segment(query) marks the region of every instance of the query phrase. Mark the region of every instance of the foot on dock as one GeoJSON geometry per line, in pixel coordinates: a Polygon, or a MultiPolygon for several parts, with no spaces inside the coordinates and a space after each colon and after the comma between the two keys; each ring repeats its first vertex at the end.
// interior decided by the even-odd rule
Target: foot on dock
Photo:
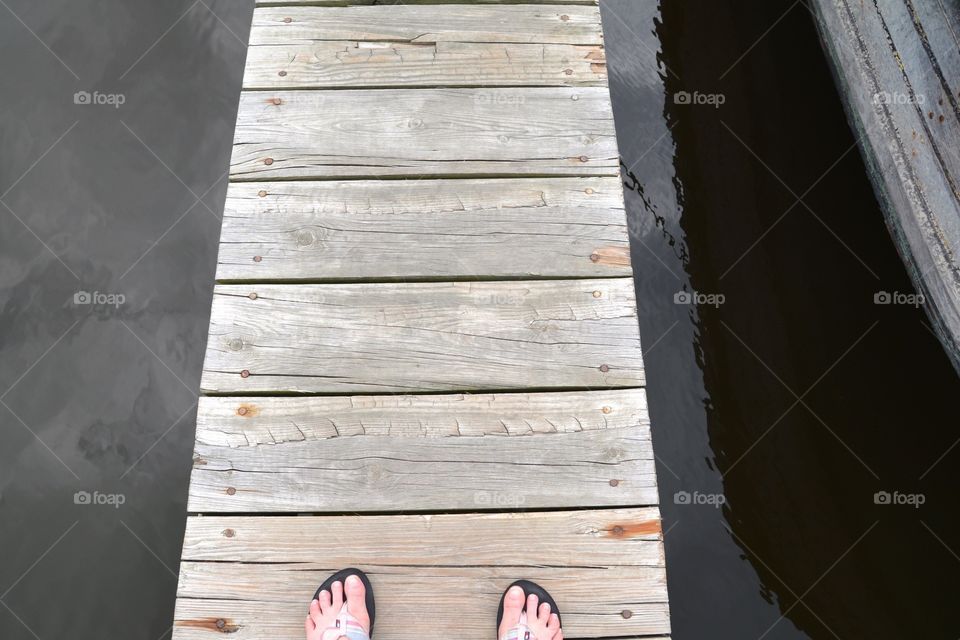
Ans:
{"type": "Polygon", "coordinates": [[[546,592],[532,583],[524,581],[511,585],[504,595],[502,605],[502,616],[499,621],[497,640],[562,640],[561,623],[555,603],[551,606],[550,602],[544,601],[535,592],[527,593],[522,585],[530,585],[530,591],[538,591],[548,598],[546,592]]]}
{"type": "Polygon", "coordinates": [[[357,574],[350,574],[343,582],[336,580],[329,585],[329,591],[323,586],[310,604],[309,613],[305,621],[306,636],[307,640],[369,640],[372,625],[366,602],[366,589],[364,583],[357,574]]]}

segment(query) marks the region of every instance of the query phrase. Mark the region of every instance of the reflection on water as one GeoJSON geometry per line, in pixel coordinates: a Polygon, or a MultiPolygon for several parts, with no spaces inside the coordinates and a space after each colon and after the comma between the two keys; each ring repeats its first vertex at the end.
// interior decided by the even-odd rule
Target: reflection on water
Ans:
{"type": "Polygon", "coordinates": [[[0,547],[0,636],[6,640],[65,637],[154,639],[169,637],[185,513],[196,398],[211,297],[217,239],[252,1],[98,2],[6,0],[0,8],[0,136],[0,246],[0,425],[0,547]]]}
{"type": "Polygon", "coordinates": [[[820,48],[812,20],[802,4],[604,1],[603,10],[610,76],[634,243],[633,250],[667,542],[667,562],[675,638],[956,638],[960,625],[952,618],[960,537],[951,498],[956,451],[958,380],[919,309],[873,304],[877,291],[912,291],[886,230],[820,48]],[[923,506],[875,504],[877,492],[920,497],[923,506]]]}

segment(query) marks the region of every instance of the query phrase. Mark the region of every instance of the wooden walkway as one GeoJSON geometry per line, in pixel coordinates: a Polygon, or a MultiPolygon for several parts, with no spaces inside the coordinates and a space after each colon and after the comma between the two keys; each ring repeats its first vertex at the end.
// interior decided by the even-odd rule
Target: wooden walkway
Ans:
{"type": "Polygon", "coordinates": [[[666,637],[669,619],[661,527],[627,232],[598,7],[587,2],[392,4],[314,0],[261,0],[255,12],[237,125],[205,364],[173,637],[177,640],[206,640],[227,633],[237,640],[300,640],[308,598],[329,572],[352,564],[368,571],[378,593],[377,640],[423,637],[493,638],[496,601],[513,578],[533,578],[553,593],[563,609],[566,638],[666,637]]]}

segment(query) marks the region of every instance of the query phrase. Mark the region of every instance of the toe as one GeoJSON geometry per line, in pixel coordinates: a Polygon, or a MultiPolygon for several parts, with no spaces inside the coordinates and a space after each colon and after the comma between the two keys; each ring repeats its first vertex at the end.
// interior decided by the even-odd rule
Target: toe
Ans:
{"type": "Polygon", "coordinates": [[[370,620],[366,605],[366,588],[363,582],[358,575],[352,574],[346,578],[344,588],[348,609],[351,615],[358,619],[365,630],[369,633],[370,629],[370,620]]]}
{"type": "Polygon", "coordinates": [[[344,593],[343,584],[339,581],[334,581],[331,586],[332,595],[331,598],[331,605],[333,609],[339,612],[343,605],[344,601],[344,593]]]}
{"type": "Polygon", "coordinates": [[[546,624],[548,621],[550,616],[551,610],[549,603],[544,602],[539,605],[537,616],[538,620],[546,624]]]}
{"type": "Polygon", "coordinates": [[[503,600],[503,616],[498,634],[498,637],[502,637],[512,628],[517,625],[526,602],[525,593],[521,587],[514,585],[506,593],[503,600]]]}
{"type": "Polygon", "coordinates": [[[319,600],[320,610],[322,614],[326,614],[330,612],[331,606],[331,595],[330,591],[322,590],[319,596],[319,600]]]}
{"type": "Polygon", "coordinates": [[[316,629],[316,625],[310,615],[307,615],[305,619],[305,630],[308,635],[312,633],[316,629]]]}
{"type": "Polygon", "coordinates": [[[558,615],[552,612],[549,616],[547,627],[548,637],[554,637],[560,629],[560,621],[558,615]]]}
{"type": "Polygon", "coordinates": [[[532,619],[536,617],[538,609],[539,600],[537,595],[533,594],[529,594],[527,597],[526,607],[525,609],[527,613],[528,619],[532,619]]]}
{"type": "Polygon", "coordinates": [[[309,617],[315,626],[320,623],[320,621],[322,614],[319,601],[315,598],[311,603],[309,607],[309,617]]]}

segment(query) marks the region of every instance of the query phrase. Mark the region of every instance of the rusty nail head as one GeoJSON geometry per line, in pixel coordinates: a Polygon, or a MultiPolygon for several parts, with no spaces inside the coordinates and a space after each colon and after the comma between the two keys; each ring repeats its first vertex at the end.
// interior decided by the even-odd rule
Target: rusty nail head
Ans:
{"type": "Polygon", "coordinates": [[[582,154],[579,158],[580,161],[584,163],[588,162],[589,158],[587,156],[583,155],[582,154]]]}
{"type": "Polygon", "coordinates": [[[222,619],[218,619],[216,622],[216,626],[220,629],[222,629],[226,626],[226,622],[222,619]]]}
{"type": "Polygon", "coordinates": [[[572,75],[573,74],[573,70],[569,68],[568,68],[564,70],[564,74],[568,75],[572,75]]]}
{"type": "Polygon", "coordinates": [[[273,159],[268,157],[264,160],[264,164],[270,166],[268,165],[272,165],[274,161],[273,159]]]}
{"type": "Polygon", "coordinates": [[[262,257],[258,255],[253,257],[253,261],[256,262],[261,262],[262,258],[262,257]]]}
{"type": "Polygon", "coordinates": [[[258,196],[262,198],[262,197],[266,197],[268,195],[267,191],[263,190],[261,190],[258,192],[258,196]]]}
{"type": "Polygon", "coordinates": [[[246,415],[247,411],[248,411],[246,407],[239,407],[237,410],[238,415],[242,415],[240,416],[246,415]]]}
{"type": "Polygon", "coordinates": [[[223,535],[228,538],[230,538],[234,537],[235,533],[236,532],[232,529],[228,529],[230,528],[224,530],[223,535]]]}
{"type": "Polygon", "coordinates": [[[590,260],[593,262],[598,262],[600,258],[600,256],[598,254],[594,253],[590,255],[590,260]]]}
{"type": "Polygon", "coordinates": [[[612,533],[617,536],[620,536],[624,534],[624,528],[618,525],[614,527],[613,526],[612,533]]]}
{"type": "Polygon", "coordinates": [[[285,17],[283,21],[286,23],[290,23],[292,22],[292,18],[290,17],[285,17]]]}
{"type": "Polygon", "coordinates": [[[560,18],[563,21],[567,21],[570,19],[569,15],[563,14],[565,15],[561,15],[560,18]]]}
{"type": "Polygon", "coordinates": [[[249,377],[250,373],[249,370],[244,369],[244,370],[241,371],[240,374],[242,378],[246,378],[249,377]]]}
{"type": "Polygon", "coordinates": [[[604,414],[608,414],[612,411],[611,407],[607,406],[602,407],[602,411],[604,414]]]}
{"type": "Polygon", "coordinates": [[[605,364],[604,364],[599,367],[599,369],[600,371],[605,373],[609,371],[609,366],[605,364]]]}
{"type": "Polygon", "coordinates": [[[252,293],[248,294],[248,298],[252,300],[256,300],[258,298],[258,294],[254,292],[250,292],[252,293]]]}
{"type": "Polygon", "coordinates": [[[621,616],[625,619],[629,619],[633,616],[632,611],[628,610],[624,610],[621,612],[621,616]]]}
{"type": "MultiPolygon", "coordinates": [[[[619,480],[617,479],[611,479],[608,484],[612,487],[617,487],[619,484],[619,480]]],[[[618,528],[622,534],[622,528],[618,527],[617,527],[613,530],[616,532],[618,528]]]]}
{"type": "Polygon", "coordinates": [[[277,98],[275,97],[270,100],[271,103],[278,106],[282,104],[282,100],[281,98],[277,98]]]}
{"type": "Polygon", "coordinates": [[[277,74],[281,77],[285,77],[287,74],[288,73],[284,70],[282,70],[277,74]]]}
{"type": "Polygon", "coordinates": [[[228,487],[226,491],[227,495],[233,495],[236,493],[236,489],[233,487],[228,487]]]}

